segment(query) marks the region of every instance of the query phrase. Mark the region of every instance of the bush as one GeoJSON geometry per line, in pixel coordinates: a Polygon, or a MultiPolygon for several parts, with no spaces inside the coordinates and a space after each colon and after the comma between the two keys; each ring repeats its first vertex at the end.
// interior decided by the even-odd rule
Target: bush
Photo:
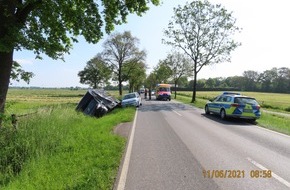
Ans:
{"type": "Polygon", "coordinates": [[[290,112],[290,107],[286,107],[288,108],[285,108],[285,111],[290,112]]]}

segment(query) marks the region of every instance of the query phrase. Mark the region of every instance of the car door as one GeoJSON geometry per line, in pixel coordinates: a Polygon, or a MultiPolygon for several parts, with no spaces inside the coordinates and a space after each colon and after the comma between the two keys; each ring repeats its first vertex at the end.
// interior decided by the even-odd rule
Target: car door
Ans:
{"type": "Polygon", "coordinates": [[[219,112],[220,106],[220,102],[219,102],[222,96],[217,96],[212,102],[208,104],[208,107],[211,112],[219,112]]]}

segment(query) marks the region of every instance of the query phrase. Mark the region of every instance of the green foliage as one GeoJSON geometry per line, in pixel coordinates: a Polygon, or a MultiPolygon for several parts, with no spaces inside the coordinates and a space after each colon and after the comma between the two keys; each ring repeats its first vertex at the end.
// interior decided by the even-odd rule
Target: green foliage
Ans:
{"type": "Polygon", "coordinates": [[[192,68],[191,64],[191,60],[183,54],[182,54],[178,52],[173,52],[169,54],[168,54],[165,60],[164,59],[164,64],[166,65],[171,69],[172,73],[172,78],[175,84],[177,84],[180,78],[183,77],[188,77],[192,76],[192,72],[191,68],[192,68]]]}
{"type": "Polygon", "coordinates": [[[155,68],[154,66],[153,74],[155,78],[156,82],[154,85],[156,85],[158,83],[168,83],[168,82],[171,77],[173,73],[173,71],[169,65],[163,60],[160,60],[157,66],[155,68]]]}
{"type": "Polygon", "coordinates": [[[87,84],[95,89],[98,88],[100,88],[106,85],[111,77],[112,75],[112,71],[111,69],[106,63],[103,59],[101,54],[98,54],[98,55],[89,61],[84,69],[78,73],[78,75],[80,78],[80,83],[85,84],[87,84]]]}
{"type": "Polygon", "coordinates": [[[127,74],[129,85],[129,92],[138,91],[138,90],[144,82],[144,81],[146,77],[146,65],[142,62],[129,62],[125,64],[123,70],[124,73],[128,73],[127,74]]]}
{"type": "MultiPolygon", "coordinates": [[[[169,22],[168,27],[164,32],[164,34],[168,39],[163,39],[163,42],[168,45],[172,46],[181,50],[192,60],[192,68],[194,79],[194,81],[197,81],[197,74],[204,66],[224,62],[230,62],[230,55],[240,44],[232,39],[233,35],[241,30],[236,25],[235,27],[236,21],[231,14],[219,4],[215,5],[212,4],[208,1],[192,1],[191,3],[187,3],[184,7],[179,6],[174,9],[174,13],[173,20],[169,22]]],[[[196,87],[196,82],[194,82],[194,91],[192,99],[192,103],[195,101],[196,87]]]]}
{"type": "Polygon", "coordinates": [[[0,135],[0,188],[3,189],[102,189],[111,189],[116,175],[125,144],[125,139],[113,134],[112,130],[118,123],[131,121],[134,116],[135,109],[116,109],[105,117],[98,119],[92,117],[88,117],[74,111],[75,106],[69,105],[59,105],[50,110],[25,117],[19,119],[18,130],[14,131],[9,128],[2,128],[0,135]]]}
{"type": "Polygon", "coordinates": [[[111,35],[104,43],[103,47],[104,47],[103,53],[105,60],[109,63],[113,70],[114,74],[113,80],[118,81],[119,89],[119,94],[122,95],[122,82],[127,81],[133,77],[132,72],[138,71],[133,75],[135,76],[140,70],[135,68],[145,68],[145,64],[143,64],[143,60],[145,62],[146,54],[144,50],[140,51],[138,47],[139,39],[135,37],[134,38],[128,30],[123,33],[115,33],[111,35]]]}
{"type": "MultiPolygon", "coordinates": [[[[140,16],[148,10],[148,5],[149,1],[142,0],[134,1],[124,1],[108,0],[96,1],[92,0],[82,1],[25,1],[21,2],[15,1],[11,2],[5,1],[0,1],[0,20],[1,18],[0,29],[1,33],[0,38],[0,52],[9,51],[14,48],[20,49],[22,48],[32,50],[37,54],[44,53],[53,58],[63,57],[63,53],[68,52],[72,45],[72,43],[77,41],[76,36],[83,35],[88,42],[97,43],[103,35],[102,28],[104,26],[107,33],[111,32],[114,28],[114,25],[126,22],[126,18],[129,13],[136,13],[140,16]]],[[[155,5],[159,5],[159,0],[150,1],[155,5]]]]}
{"type": "Polygon", "coordinates": [[[11,74],[11,79],[14,80],[18,81],[18,83],[21,79],[22,80],[29,84],[30,80],[34,75],[35,74],[31,72],[27,72],[22,69],[20,64],[15,61],[13,61],[12,69],[11,74]]]}

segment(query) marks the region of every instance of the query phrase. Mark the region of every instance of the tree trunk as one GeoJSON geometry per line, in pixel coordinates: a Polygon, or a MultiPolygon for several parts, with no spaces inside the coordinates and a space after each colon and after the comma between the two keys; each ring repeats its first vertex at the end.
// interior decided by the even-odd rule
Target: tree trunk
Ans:
{"type": "Polygon", "coordinates": [[[193,89],[193,91],[191,103],[194,103],[196,100],[196,90],[197,78],[196,65],[195,63],[194,74],[193,89]]]}
{"type": "Polygon", "coordinates": [[[118,86],[119,90],[119,95],[122,96],[122,85],[121,72],[122,74],[121,69],[119,65],[118,78],[118,84],[119,82],[118,86]]]}
{"type": "Polygon", "coordinates": [[[13,58],[13,50],[9,51],[11,52],[0,52],[0,63],[1,67],[0,72],[0,127],[2,126],[2,122],[4,114],[5,108],[6,97],[7,95],[10,79],[11,72],[12,68],[13,58]]]}
{"type": "Polygon", "coordinates": [[[177,91],[176,92],[177,81],[175,81],[175,95],[174,99],[176,99],[176,95],[177,91]]]}

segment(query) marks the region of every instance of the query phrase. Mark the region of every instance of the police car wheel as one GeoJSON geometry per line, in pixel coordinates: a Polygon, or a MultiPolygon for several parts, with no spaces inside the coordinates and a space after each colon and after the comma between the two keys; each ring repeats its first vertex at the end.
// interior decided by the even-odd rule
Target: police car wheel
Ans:
{"type": "Polygon", "coordinates": [[[207,115],[211,113],[210,112],[207,105],[205,107],[205,112],[207,115]]]}
{"type": "Polygon", "coordinates": [[[220,116],[222,120],[226,119],[226,113],[224,109],[221,109],[220,114],[220,116]]]}

